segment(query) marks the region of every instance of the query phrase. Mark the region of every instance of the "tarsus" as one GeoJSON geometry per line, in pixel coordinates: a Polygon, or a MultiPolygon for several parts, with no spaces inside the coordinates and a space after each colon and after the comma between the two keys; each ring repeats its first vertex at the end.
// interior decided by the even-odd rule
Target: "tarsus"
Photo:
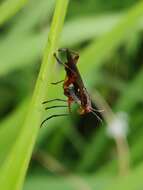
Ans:
{"type": "Polygon", "coordinates": [[[52,108],[56,108],[69,107],[66,105],[55,105],[57,106],[46,107],[45,110],[52,109],[52,108]]]}
{"type": "Polygon", "coordinates": [[[47,118],[41,123],[40,127],[42,127],[43,124],[48,120],[55,117],[65,116],[69,116],[69,114],[59,114],[55,115],[52,115],[47,118]]]}
{"type": "Polygon", "coordinates": [[[58,98],[54,99],[42,102],[42,104],[45,104],[50,102],[57,101],[67,102],[68,101],[61,99],[58,98]]]}
{"type": "Polygon", "coordinates": [[[53,85],[56,85],[62,82],[64,82],[64,80],[60,80],[60,81],[50,83],[53,85]]]}

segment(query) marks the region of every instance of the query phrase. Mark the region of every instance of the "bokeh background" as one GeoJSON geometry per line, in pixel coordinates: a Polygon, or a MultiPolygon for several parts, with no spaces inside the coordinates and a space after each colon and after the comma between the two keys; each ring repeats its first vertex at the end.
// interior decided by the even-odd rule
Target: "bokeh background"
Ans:
{"type": "MultiPolygon", "coordinates": [[[[103,121],[102,123],[92,114],[80,116],[77,111],[77,107],[73,106],[73,112],[70,118],[56,118],[49,122],[48,126],[41,128],[29,167],[24,186],[24,190],[40,190],[54,189],[71,190],[75,189],[80,190],[87,190],[94,189],[103,190],[113,188],[131,190],[143,189],[143,142],[142,138],[143,128],[143,70],[142,66],[143,62],[143,21],[143,5],[141,1],[133,0],[116,1],[114,0],[71,0],[69,5],[65,22],[60,40],[60,47],[64,47],[72,49],[80,54],[80,58],[78,66],[86,86],[91,96],[94,108],[105,110],[99,114],[103,121]]],[[[32,94],[41,63],[43,52],[51,22],[55,5],[55,0],[30,0],[14,14],[10,15],[6,22],[1,24],[0,29],[0,118],[1,122],[0,131],[0,164],[5,159],[5,155],[14,141],[19,132],[18,127],[22,124],[25,111],[29,104],[29,100],[32,94]]],[[[61,85],[52,87],[60,89],[55,95],[55,90],[50,92],[53,98],[58,97],[63,97],[63,93],[61,85]]],[[[62,72],[63,68],[56,66],[54,80],[59,81],[58,72],[62,72]]],[[[64,108],[57,110],[62,114],[64,108]]],[[[50,115],[45,112],[44,118],[50,115]]],[[[54,109],[49,112],[54,113],[54,109]]],[[[64,72],[60,75],[64,76],[64,72]]],[[[0,3],[5,2],[1,0],[0,3]]]]}

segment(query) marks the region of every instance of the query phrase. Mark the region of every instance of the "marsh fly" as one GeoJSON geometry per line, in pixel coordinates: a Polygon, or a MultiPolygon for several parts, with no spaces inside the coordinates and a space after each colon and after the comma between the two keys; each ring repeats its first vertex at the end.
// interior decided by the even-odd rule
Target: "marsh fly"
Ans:
{"type": "MultiPolygon", "coordinates": [[[[62,106],[64,105],[59,106],[55,106],[47,107],[47,109],[62,107],[67,107],[69,108],[69,112],[71,112],[71,104],[74,102],[78,104],[80,108],[79,107],[79,111],[78,111],[80,115],[83,115],[87,113],[91,113],[95,115],[100,121],[102,121],[100,117],[95,113],[98,112],[102,112],[99,110],[95,110],[92,106],[91,99],[87,90],[84,85],[82,78],[79,71],[77,67],[77,62],[79,58],[79,57],[78,53],[77,53],[66,48],[67,49],[59,49],[58,52],[61,53],[65,53],[66,59],[66,61],[64,62],[60,60],[56,53],[54,53],[54,57],[55,57],[58,63],[63,65],[65,69],[66,75],[65,79],[54,83],[51,83],[55,85],[60,83],[63,82],[63,86],[64,94],[68,99],[67,101],[65,100],[59,99],[55,99],[43,102],[43,104],[55,101],[66,102],[68,103],[68,106],[62,106]]],[[[60,114],[58,115],[53,115],[44,120],[41,125],[46,121],[54,117],[62,116],[66,116],[70,114],[60,114]]]]}

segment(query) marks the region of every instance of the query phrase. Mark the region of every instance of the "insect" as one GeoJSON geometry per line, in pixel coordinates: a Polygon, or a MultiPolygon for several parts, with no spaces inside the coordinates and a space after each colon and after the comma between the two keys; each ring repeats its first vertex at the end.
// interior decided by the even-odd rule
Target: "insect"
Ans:
{"type": "MultiPolygon", "coordinates": [[[[55,53],[54,55],[56,59],[59,63],[64,65],[66,73],[66,77],[63,84],[64,94],[68,97],[68,101],[69,107],[70,109],[70,104],[73,102],[80,104],[80,108],[79,113],[81,114],[85,114],[90,112],[95,113],[92,111],[101,112],[101,110],[95,110],[92,106],[91,99],[87,90],[84,84],[79,71],[77,67],[77,62],[79,58],[79,56],[77,53],[66,48],[67,49],[60,49],[57,51],[61,52],[65,52],[67,60],[64,64],[58,57],[55,53]]],[[[59,82],[61,82],[60,80],[59,82]]]]}
{"type": "MultiPolygon", "coordinates": [[[[68,97],[70,97],[70,104],[71,102],[71,98],[73,103],[73,101],[80,105],[80,101],[78,97],[76,95],[74,91],[73,87],[69,86],[68,92],[69,90],[68,94],[69,93],[68,97]]],[[[47,118],[44,120],[43,121],[41,124],[41,128],[43,124],[48,120],[55,117],[68,116],[70,115],[68,114],[54,114],[56,115],[52,115],[47,118]]],[[[66,104],[69,100],[69,98],[67,102],[67,100],[64,100],[59,98],[55,98],[57,99],[47,100],[49,101],[44,101],[43,104],[45,104],[57,101],[60,102],[66,102],[66,104]]],[[[66,105],[56,105],[54,106],[50,106],[45,108],[45,110],[52,109],[52,108],[56,108],[69,107],[66,105]]],[[[71,112],[70,108],[69,111],[70,112],[71,112]]]]}
{"type": "MultiPolygon", "coordinates": [[[[67,100],[68,106],[62,106],[64,105],[58,106],[54,106],[46,108],[48,109],[62,107],[67,107],[69,108],[69,112],[71,112],[71,104],[74,102],[78,104],[80,108],[79,109],[78,111],[80,115],[82,115],[88,113],[92,113],[101,121],[102,121],[100,117],[95,113],[97,112],[101,112],[101,110],[97,110],[92,107],[91,99],[87,90],[85,87],[79,71],[77,67],[77,62],[79,58],[79,56],[77,53],[66,48],[67,49],[59,49],[58,52],[65,53],[66,57],[66,61],[65,63],[59,59],[59,58],[56,53],[54,53],[54,57],[55,57],[58,63],[64,66],[66,72],[66,76],[65,79],[57,82],[53,83],[52,84],[56,85],[62,82],[63,82],[63,85],[64,95],[69,99],[67,100]]],[[[51,116],[42,122],[42,124],[49,119],[53,118],[51,117],[65,116],[70,114],[58,114],[60,115],[55,115],[51,116]]],[[[54,101],[59,101],[66,102],[66,100],[58,99],[55,99],[51,100],[43,102],[44,104],[47,103],[54,101]]]]}

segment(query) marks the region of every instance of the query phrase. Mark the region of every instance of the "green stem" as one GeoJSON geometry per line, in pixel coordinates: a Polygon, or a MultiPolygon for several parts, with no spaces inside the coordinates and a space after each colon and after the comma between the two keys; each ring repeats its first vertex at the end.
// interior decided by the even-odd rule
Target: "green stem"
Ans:
{"type": "Polygon", "coordinates": [[[12,148],[7,158],[3,164],[0,169],[1,170],[0,177],[0,187],[3,187],[3,189],[8,190],[18,190],[22,188],[23,183],[24,179],[30,159],[35,142],[37,137],[40,125],[43,112],[42,111],[43,109],[41,103],[42,99],[43,99],[47,96],[48,82],[51,77],[51,68],[53,64],[53,53],[56,49],[57,48],[60,35],[62,29],[67,8],[68,2],[68,0],[57,0],[55,11],[47,43],[44,55],[42,64],[38,78],[34,92],[30,107],[25,120],[20,134],[12,148]]]}

